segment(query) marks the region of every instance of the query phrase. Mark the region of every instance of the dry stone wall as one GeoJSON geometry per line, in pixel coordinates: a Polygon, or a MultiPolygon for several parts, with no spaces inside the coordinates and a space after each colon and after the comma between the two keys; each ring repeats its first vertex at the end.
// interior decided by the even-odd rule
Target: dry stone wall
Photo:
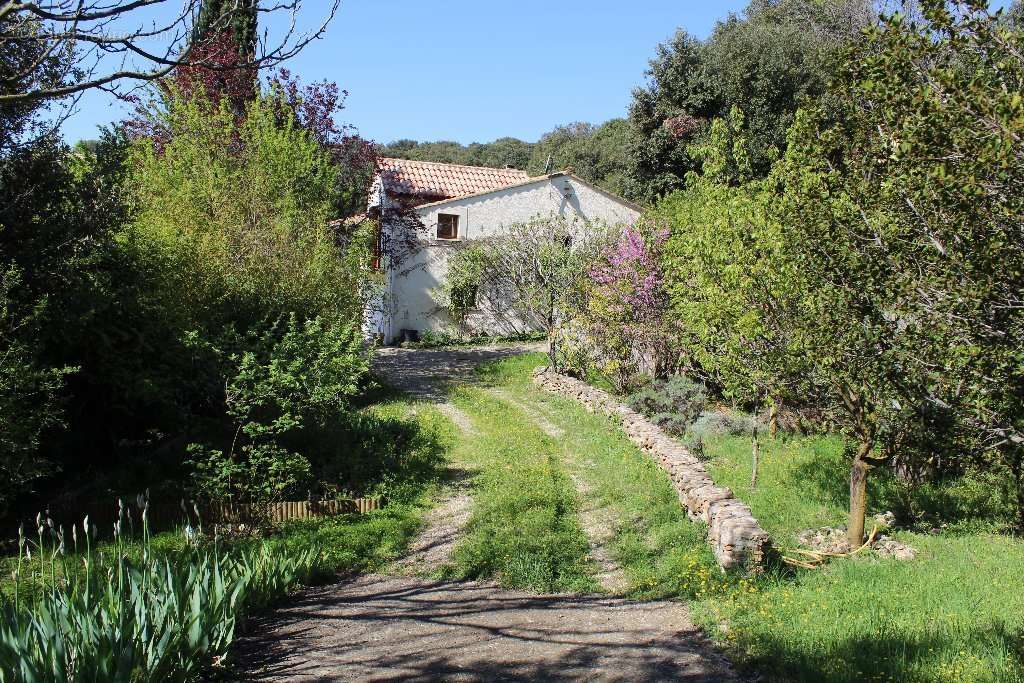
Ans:
{"type": "Polygon", "coordinates": [[[555,372],[543,366],[535,371],[533,377],[535,384],[548,391],[579,400],[589,411],[605,414],[620,422],[627,436],[643,450],[651,455],[670,476],[682,505],[686,508],[691,519],[704,522],[708,527],[708,539],[719,565],[724,569],[738,568],[755,571],[762,567],[770,550],[770,538],[753,516],[749,507],[734,497],[730,489],[716,485],[700,461],[685,448],[640,414],[621,404],[606,392],[575,379],[555,372]]]}

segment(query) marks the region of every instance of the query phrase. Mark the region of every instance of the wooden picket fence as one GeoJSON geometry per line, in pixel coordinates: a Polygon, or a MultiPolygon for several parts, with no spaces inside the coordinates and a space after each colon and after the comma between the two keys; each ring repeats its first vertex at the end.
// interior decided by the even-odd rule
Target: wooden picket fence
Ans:
{"type": "MultiPolygon", "coordinates": [[[[175,529],[188,524],[196,526],[198,520],[206,529],[217,525],[250,525],[261,517],[252,506],[225,502],[189,502],[184,504],[167,502],[151,502],[147,516],[149,529],[155,532],[175,529]]],[[[379,497],[324,500],[283,501],[269,506],[269,520],[274,523],[350,514],[363,514],[382,508],[385,502],[379,497]]],[[[113,528],[119,517],[117,501],[100,505],[50,508],[50,516],[56,526],[62,526],[67,530],[74,525],[80,525],[88,514],[90,526],[95,525],[100,536],[107,538],[113,535],[113,528]]],[[[124,498],[125,513],[123,525],[127,534],[141,533],[141,513],[134,498],[124,498]]],[[[26,533],[35,534],[35,518],[24,520],[26,533]]]]}

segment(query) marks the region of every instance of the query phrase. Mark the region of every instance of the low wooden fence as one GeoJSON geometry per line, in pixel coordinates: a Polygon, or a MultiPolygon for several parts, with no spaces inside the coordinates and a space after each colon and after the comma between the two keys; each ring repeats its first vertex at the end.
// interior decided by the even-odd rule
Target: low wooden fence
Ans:
{"type": "MultiPolygon", "coordinates": [[[[183,503],[151,502],[147,514],[148,524],[150,531],[164,531],[199,523],[208,529],[215,525],[250,525],[255,521],[263,521],[263,510],[250,505],[221,502],[187,502],[183,503]]],[[[87,514],[90,526],[95,525],[98,534],[105,538],[112,537],[115,523],[121,518],[124,533],[137,536],[142,530],[141,510],[134,498],[124,498],[122,516],[117,502],[70,507],[50,508],[49,513],[55,528],[62,526],[68,534],[72,526],[79,525],[79,532],[87,514]]],[[[379,497],[349,499],[288,501],[272,504],[266,512],[270,522],[276,523],[350,514],[363,514],[382,508],[385,502],[379,497]]],[[[37,532],[34,518],[24,520],[26,535],[33,539],[37,532]]],[[[46,512],[42,518],[45,527],[46,512]]]]}

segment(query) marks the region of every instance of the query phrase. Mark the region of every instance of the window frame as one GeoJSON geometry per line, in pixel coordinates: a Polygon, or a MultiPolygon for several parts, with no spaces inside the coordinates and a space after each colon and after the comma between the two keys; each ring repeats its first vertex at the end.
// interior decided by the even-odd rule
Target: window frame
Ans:
{"type": "Polygon", "coordinates": [[[437,215],[435,237],[437,240],[448,241],[457,241],[461,239],[460,230],[460,215],[453,213],[439,213],[437,215]],[[441,232],[442,216],[446,219],[450,219],[449,226],[452,230],[451,236],[442,236],[441,232]]]}

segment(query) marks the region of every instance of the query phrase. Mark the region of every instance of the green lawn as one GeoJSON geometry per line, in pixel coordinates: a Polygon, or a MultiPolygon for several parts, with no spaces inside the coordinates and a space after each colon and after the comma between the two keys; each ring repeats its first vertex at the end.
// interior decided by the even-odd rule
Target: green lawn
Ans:
{"type": "MultiPolygon", "coordinates": [[[[628,572],[635,598],[672,597],[691,600],[694,617],[726,648],[740,669],[759,672],[767,681],[1024,681],[1024,601],[1019,573],[1024,566],[1024,541],[992,532],[1001,526],[988,483],[974,481],[908,492],[891,478],[876,473],[870,487],[870,511],[893,510],[902,516],[913,510],[925,517],[924,528],[943,521],[949,524],[941,535],[903,531],[893,535],[920,551],[914,562],[883,560],[870,555],[835,561],[819,570],[794,572],[775,569],[753,580],[723,575],[713,563],[701,526],[687,521],[664,474],[605,418],[589,414],[575,402],[536,390],[529,379],[530,370],[546,361],[540,354],[501,361],[485,369],[481,376],[567,431],[562,438],[546,445],[558,448],[561,463],[590,481],[596,496],[619,511],[621,520],[614,543],[616,558],[628,572]]],[[[845,523],[847,468],[840,439],[830,437],[763,439],[758,487],[750,490],[750,441],[742,437],[707,438],[705,448],[713,476],[743,499],[781,547],[793,547],[797,530],[845,523]]],[[[468,413],[478,410],[492,416],[488,428],[518,442],[519,411],[473,392],[459,402],[468,413]]],[[[513,510],[518,494],[509,492],[500,505],[513,510]]],[[[534,433],[526,442],[546,443],[534,433]]]]}
{"type": "MultiPolygon", "coordinates": [[[[941,535],[899,532],[893,536],[920,551],[915,561],[902,562],[867,556],[836,561],[821,569],[761,580],[754,591],[697,603],[695,611],[712,634],[725,639],[746,665],[777,681],[1024,681],[1024,595],[1020,590],[1020,570],[1024,565],[1024,541],[988,532],[999,523],[979,515],[987,509],[976,482],[946,487],[942,494],[929,487],[915,494],[904,490],[891,478],[877,473],[870,489],[872,511],[913,507],[927,511],[939,501],[949,504],[951,527],[941,535]]],[[[763,444],[758,487],[749,490],[750,444],[748,438],[720,437],[706,441],[712,475],[750,505],[755,515],[780,546],[792,546],[797,530],[844,523],[846,464],[839,439],[822,437],[769,441],[763,444]]]]}

